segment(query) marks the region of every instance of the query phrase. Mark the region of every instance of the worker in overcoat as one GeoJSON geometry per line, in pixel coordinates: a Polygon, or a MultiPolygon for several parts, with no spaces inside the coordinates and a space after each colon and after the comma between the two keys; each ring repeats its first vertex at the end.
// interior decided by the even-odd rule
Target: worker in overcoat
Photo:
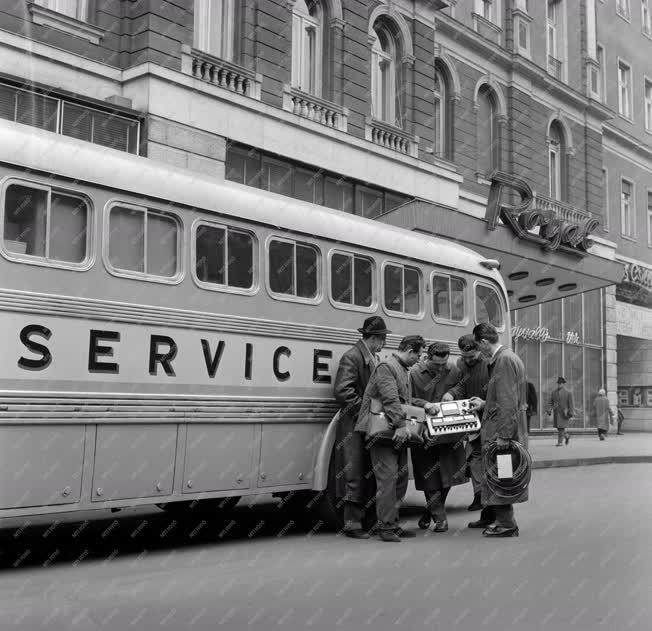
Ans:
{"type": "Polygon", "coordinates": [[[604,440],[609,428],[609,424],[614,425],[614,413],[610,406],[605,390],[600,388],[592,406],[592,419],[596,425],[598,434],[600,441],[604,440]]]}
{"type": "Polygon", "coordinates": [[[334,451],[334,464],[337,472],[343,475],[336,475],[336,497],[344,499],[344,535],[354,538],[369,538],[368,533],[363,528],[363,520],[366,506],[372,505],[375,491],[373,477],[371,473],[371,461],[362,436],[354,430],[358,417],[365,389],[377,363],[377,355],[382,349],[390,332],[381,317],[374,316],[366,319],[362,327],[358,330],[362,336],[354,345],[342,355],[334,383],[334,396],[341,407],[336,429],[336,437],[334,451]]]}
{"type": "MultiPolygon", "coordinates": [[[[489,358],[488,369],[489,379],[486,399],[476,398],[471,399],[471,404],[474,409],[483,409],[483,416],[481,432],[483,459],[490,446],[494,443],[498,452],[510,451],[511,441],[517,441],[526,448],[528,442],[526,412],[526,378],[524,365],[521,360],[514,352],[500,344],[498,334],[494,326],[489,323],[481,323],[474,328],[473,333],[482,353],[489,358]]],[[[528,489],[526,485],[516,496],[505,497],[495,493],[489,488],[485,469],[481,488],[482,502],[486,509],[479,520],[468,525],[472,528],[484,527],[483,534],[487,537],[507,537],[518,536],[519,530],[514,517],[513,504],[528,501],[528,489]]]]}
{"type": "MultiPolygon", "coordinates": [[[[465,475],[466,463],[466,455],[463,441],[461,437],[458,442],[410,447],[414,473],[415,488],[424,492],[426,503],[425,510],[418,522],[420,529],[427,529],[432,519],[434,523],[433,528],[434,532],[444,532],[448,530],[445,502],[451,487],[469,481],[465,475]]],[[[411,371],[412,394],[414,398],[433,403],[455,399],[451,391],[460,380],[460,370],[449,362],[450,349],[447,343],[435,342],[428,347],[427,360],[416,365],[411,371]]]]}
{"type": "Polygon", "coordinates": [[[565,387],[566,381],[564,377],[560,376],[557,381],[557,389],[553,391],[548,402],[547,413],[553,413],[553,425],[558,431],[558,437],[557,446],[568,445],[570,438],[567,428],[570,422],[575,416],[572,393],[565,387]]]}

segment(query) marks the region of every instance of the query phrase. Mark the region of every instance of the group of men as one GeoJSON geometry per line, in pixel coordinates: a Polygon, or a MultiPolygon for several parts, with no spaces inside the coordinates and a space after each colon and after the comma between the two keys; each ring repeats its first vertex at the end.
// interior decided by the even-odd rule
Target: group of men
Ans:
{"type": "Polygon", "coordinates": [[[527,447],[526,382],[524,365],[512,351],[500,344],[497,330],[489,323],[480,324],[457,341],[461,355],[455,366],[450,361],[450,348],[446,343],[436,342],[428,345],[420,335],[405,336],[388,359],[380,361],[377,356],[390,332],[381,317],[373,316],[364,321],[359,341],[342,356],[335,381],[334,394],[341,406],[336,443],[336,462],[339,466],[337,495],[344,500],[344,535],[365,540],[375,528],[382,541],[396,542],[416,534],[399,526],[399,507],[407,491],[408,477],[408,429],[404,405],[420,406],[428,413],[435,413],[440,402],[469,398],[472,407],[481,418],[481,431],[464,437],[455,443],[440,444],[434,441],[410,445],[416,488],[424,492],[425,510],[418,522],[419,527],[440,533],[448,531],[445,503],[450,487],[472,480],[474,498],[469,510],[482,510],[480,518],[468,524],[470,528],[482,528],[485,537],[511,537],[520,534],[513,513],[513,503],[527,501],[527,487],[516,497],[506,498],[492,491],[487,483],[482,454],[493,444],[499,452],[508,452],[514,440],[527,447]],[[393,434],[392,440],[369,440],[372,404],[380,405],[393,434]]]}

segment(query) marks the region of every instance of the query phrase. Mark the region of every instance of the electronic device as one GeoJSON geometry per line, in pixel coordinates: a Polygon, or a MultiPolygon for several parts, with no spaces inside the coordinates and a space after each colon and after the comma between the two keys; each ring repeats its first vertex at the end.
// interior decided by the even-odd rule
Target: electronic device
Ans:
{"type": "Polygon", "coordinates": [[[479,432],[481,426],[477,414],[471,410],[470,401],[466,399],[438,403],[440,413],[432,415],[426,415],[426,435],[430,442],[441,443],[441,444],[457,442],[465,434],[479,432]]]}

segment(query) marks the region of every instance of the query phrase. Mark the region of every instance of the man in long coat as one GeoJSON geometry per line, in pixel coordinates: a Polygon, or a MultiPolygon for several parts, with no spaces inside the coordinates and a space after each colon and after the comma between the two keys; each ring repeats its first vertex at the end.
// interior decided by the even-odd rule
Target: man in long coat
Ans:
{"type": "Polygon", "coordinates": [[[564,439],[567,446],[570,439],[570,435],[567,431],[568,423],[575,416],[572,393],[565,388],[566,381],[564,377],[560,376],[557,381],[558,386],[556,390],[552,393],[548,403],[547,414],[553,413],[553,418],[554,426],[558,431],[558,439],[557,446],[562,446],[564,439]]]}
{"type": "MultiPolygon", "coordinates": [[[[472,408],[484,410],[481,431],[483,456],[492,444],[496,444],[497,451],[508,451],[512,441],[517,441],[527,448],[528,440],[526,414],[526,380],[524,364],[514,352],[500,344],[498,334],[494,326],[488,323],[481,323],[474,328],[473,333],[482,353],[489,358],[489,377],[486,400],[475,398],[471,400],[472,408]]],[[[528,490],[526,486],[512,497],[504,497],[493,492],[488,485],[485,472],[482,482],[481,492],[483,505],[488,509],[485,513],[485,518],[468,525],[475,528],[484,527],[483,534],[487,537],[507,537],[518,536],[519,530],[514,517],[513,504],[528,501],[528,490]],[[493,517],[493,523],[487,524],[489,516],[493,517]]]]}
{"type": "Polygon", "coordinates": [[[358,329],[363,337],[341,357],[334,384],[334,395],[341,408],[337,427],[335,447],[335,464],[337,472],[344,472],[336,478],[336,496],[344,499],[344,532],[346,536],[357,538],[369,538],[368,533],[363,529],[362,524],[366,506],[373,502],[374,492],[370,458],[364,444],[364,437],[354,431],[366,386],[376,365],[376,355],[384,346],[387,334],[392,333],[386,327],[382,317],[374,316],[365,320],[362,328],[358,329]]]}
{"type": "MultiPolygon", "coordinates": [[[[426,501],[426,510],[419,520],[419,528],[427,529],[432,517],[435,532],[444,532],[449,529],[445,509],[445,501],[451,486],[467,482],[465,475],[466,459],[464,444],[460,438],[459,442],[437,445],[411,447],[415,486],[417,490],[423,490],[426,501]]],[[[437,342],[428,346],[428,358],[414,367],[411,372],[412,392],[413,398],[437,404],[443,400],[453,400],[454,396],[451,391],[461,378],[458,368],[448,363],[450,351],[448,344],[437,342]]]]}
{"type": "Polygon", "coordinates": [[[592,415],[596,424],[598,435],[600,440],[605,440],[605,436],[608,432],[609,426],[614,424],[614,414],[609,404],[609,402],[604,389],[599,389],[598,394],[593,403],[592,410],[592,415]]]}

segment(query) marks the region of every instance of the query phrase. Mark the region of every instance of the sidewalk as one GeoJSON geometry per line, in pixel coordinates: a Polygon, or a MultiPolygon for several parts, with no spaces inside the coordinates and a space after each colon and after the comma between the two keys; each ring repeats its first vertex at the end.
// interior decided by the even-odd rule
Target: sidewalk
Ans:
{"type": "Polygon", "coordinates": [[[599,440],[597,434],[571,434],[570,444],[560,447],[556,447],[557,435],[530,436],[529,448],[533,461],[533,468],[539,468],[573,466],[582,466],[595,464],[652,462],[652,433],[636,432],[626,433],[621,436],[610,432],[604,441],[599,440]]]}

